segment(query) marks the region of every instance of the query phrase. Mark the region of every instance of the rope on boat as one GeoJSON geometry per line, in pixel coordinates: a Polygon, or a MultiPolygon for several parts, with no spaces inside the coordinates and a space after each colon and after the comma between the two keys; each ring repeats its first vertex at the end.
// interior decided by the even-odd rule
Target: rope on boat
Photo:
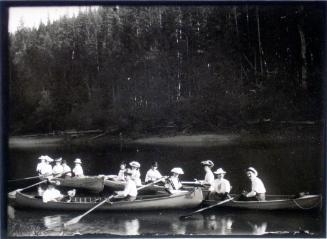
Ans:
{"type": "Polygon", "coordinates": [[[321,200],[311,207],[306,208],[306,207],[301,206],[296,200],[296,199],[291,200],[293,201],[295,205],[301,209],[305,210],[309,210],[314,208],[318,206],[320,203],[321,205],[321,200]]]}

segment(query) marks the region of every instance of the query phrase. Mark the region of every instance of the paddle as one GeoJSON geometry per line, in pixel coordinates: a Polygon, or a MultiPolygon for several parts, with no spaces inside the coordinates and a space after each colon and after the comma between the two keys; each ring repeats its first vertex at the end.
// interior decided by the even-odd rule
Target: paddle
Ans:
{"type": "MultiPolygon", "coordinates": [[[[63,224],[65,228],[66,227],[70,225],[78,223],[82,218],[102,205],[108,201],[115,196],[113,195],[112,195],[108,198],[107,198],[96,205],[84,213],[79,216],[76,217],[70,220],[63,224]]],[[[167,177],[163,177],[151,183],[145,185],[138,188],[137,187],[137,191],[141,190],[154,184],[161,181],[167,177]]]]}
{"type": "Polygon", "coordinates": [[[198,181],[181,181],[182,186],[183,185],[190,186],[198,186],[203,187],[210,186],[210,184],[204,183],[202,183],[198,181]]]}
{"type": "MultiPolygon", "coordinates": [[[[26,187],[21,189],[17,189],[8,193],[9,197],[15,197],[16,193],[16,192],[20,192],[22,191],[33,187],[46,182],[48,181],[48,179],[44,179],[46,180],[43,180],[39,182],[26,187]]],[[[59,175],[52,178],[57,178],[62,176],[64,174],[61,174],[59,175]]]]}
{"type": "Polygon", "coordinates": [[[43,180],[39,182],[26,187],[21,189],[17,189],[8,193],[9,197],[15,197],[16,193],[16,192],[20,192],[24,190],[28,189],[43,183],[47,182],[47,180],[43,180]]]}
{"type": "Polygon", "coordinates": [[[32,177],[20,178],[18,179],[8,180],[8,182],[14,182],[18,181],[29,180],[39,178],[42,176],[34,176],[32,177]]]}
{"type": "Polygon", "coordinates": [[[180,219],[185,219],[190,217],[195,214],[206,210],[212,208],[226,203],[235,199],[238,196],[230,198],[229,198],[223,201],[221,201],[213,205],[211,205],[207,207],[199,209],[191,213],[186,215],[180,216],[180,219]]]}

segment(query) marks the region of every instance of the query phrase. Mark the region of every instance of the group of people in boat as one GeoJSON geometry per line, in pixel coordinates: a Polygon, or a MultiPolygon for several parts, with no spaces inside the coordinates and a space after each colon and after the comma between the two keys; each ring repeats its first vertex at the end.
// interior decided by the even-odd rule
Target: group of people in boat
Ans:
{"type": "MultiPolygon", "coordinates": [[[[222,168],[218,168],[216,171],[212,172],[212,167],[213,169],[214,164],[211,160],[207,160],[201,162],[206,173],[204,180],[200,182],[209,186],[209,199],[216,200],[223,200],[229,197],[229,194],[232,188],[229,181],[226,179],[224,177],[226,173],[222,168]],[[216,179],[214,176],[215,173],[216,179]]],[[[239,199],[240,200],[246,200],[250,201],[255,200],[261,201],[265,200],[265,196],[266,190],[262,180],[258,177],[258,173],[256,169],[252,167],[246,168],[246,174],[251,183],[251,187],[250,191],[243,191],[239,199]]]]}
{"type": "MultiPolygon", "coordinates": [[[[215,171],[211,171],[215,164],[210,160],[201,161],[201,164],[205,172],[204,180],[197,180],[196,182],[207,187],[209,191],[208,198],[212,200],[223,200],[227,199],[232,188],[229,181],[225,178],[226,172],[223,168],[219,168],[215,171]]],[[[131,161],[128,165],[124,162],[120,163],[120,169],[117,176],[115,176],[113,180],[125,182],[124,190],[120,191],[116,191],[113,200],[120,200],[122,199],[130,201],[135,200],[138,194],[138,187],[142,187],[140,168],[141,166],[139,162],[135,161],[131,161]]],[[[78,158],[74,160],[75,166],[72,171],[65,161],[60,158],[54,160],[50,157],[46,155],[38,157],[41,161],[37,166],[37,171],[41,176],[54,177],[64,175],[70,177],[83,177],[84,175],[80,159],[78,158]],[[52,168],[51,163],[55,160],[55,164],[52,168]]],[[[163,177],[158,168],[158,163],[154,162],[149,170],[147,171],[144,182],[147,184],[157,182],[155,183],[162,182],[166,190],[171,194],[176,194],[183,190],[183,185],[180,180],[179,176],[184,174],[183,168],[177,167],[171,169],[171,175],[168,177],[163,177]]],[[[241,194],[240,200],[265,200],[266,189],[262,181],[258,176],[257,169],[250,167],[246,169],[246,174],[251,183],[251,189],[249,192],[245,191],[241,194]]],[[[43,202],[62,200],[63,196],[58,189],[53,186],[50,186],[44,191],[38,194],[43,197],[43,202]]],[[[67,191],[70,198],[74,196],[77,190],[67,191]]]]}
{"type": "Polygon", "coordinates": [[[84,173],[83,169],[81,165],[82,163],[80,158],[76,158],[74,161],[74,167],[71,171],[71,167],[67,165],[67,162],[60,157],[61,158],[54,159],[47,155],[42,155],[38,158],[40,161],[37,165],[36,170],[39,176],[42,177],[51,177],[51,176],[55,177],[59,176],[72,177],[72,176],[77,177],[83,177],[84,173]],[[54,162],[55,163],[53,166],[50,164],[54,162]]]}

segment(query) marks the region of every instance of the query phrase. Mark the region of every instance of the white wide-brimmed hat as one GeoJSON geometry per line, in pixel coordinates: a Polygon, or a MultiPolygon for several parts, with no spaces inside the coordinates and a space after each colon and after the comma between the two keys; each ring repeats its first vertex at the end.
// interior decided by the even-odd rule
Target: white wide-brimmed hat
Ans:
{"type": "Polygon", "coordinates": [[[214,163],[210,160],[204,160],[206,161],[202,161],[201,164],[205,166],[213,167],[214,165],[214,163]]]}
{"type": "Polygon", "coordinates": [[[256,169],[252,167],[248,167],[250,168],[247,168],[246,172],[251,172],[256,176],[258,176],[258,173],[256,169]]]}
{"type": "Polygon", "coordinates": [[[140,168],[140,163],[137,162],[137,161],[133,161],[128,164],[132,167],[140,168]]]}
{"type": "Polygon", "coordinates": [[[183,170],[181,169],[183,168],[177,167],[175,168],[174,168],[170,171],[177,174],[184,174],[183,170]]]}
{"type": "Polygon", "coordinates": [[[222,168],[217,169],[215,172],[213,173],[218,175],[219,174],[226,174],[226,170],[225,172],[222,168]]]}
{"type": "Polygon", "coordinates": [[[50,157],[47,155],[44,156],[46,161],[51,162],[55,161],[50,157]]]}
{"type": "Polygon", "coordinates": [[[62,157],[55,159],[55,162],[61,162],[62,161],[62,157]]]}
{"type": "Polygon", "coordinates": [[[37,159],[44,160],[47,158],[43,155],[42,155],[37,159]]]}
{"type": "Polygon", "coordinates": [[[74,162],[76,164],[81,164],[82,163],[80,158],[76,158],[74,162]]]}

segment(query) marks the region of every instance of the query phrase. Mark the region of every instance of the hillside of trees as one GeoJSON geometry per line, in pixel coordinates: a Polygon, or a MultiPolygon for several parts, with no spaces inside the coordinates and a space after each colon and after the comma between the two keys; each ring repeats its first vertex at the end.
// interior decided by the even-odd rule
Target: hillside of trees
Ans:
{"type": "Polygon", "coordinates": [[[152,132],[163,126],[172,125],[179,130],[216,131],[222,129],[233,129],[246,128],[251,122],[272,121],[316,121],[322,118],[323,85],[325,48],[325,18],[323,5],[276,4],[269,6],[242,5],[233,6],[104,6],[92,11],[80,12],[78,16],[71,18],[65,17],[53,22],[41,23],[37,29],[30,29],[23,26],[9,36],[9,54],[10,134],[17,134],[49,132],[71,129],[83,130],[90,129],[116,129],[120,132],[152,132]]]}

